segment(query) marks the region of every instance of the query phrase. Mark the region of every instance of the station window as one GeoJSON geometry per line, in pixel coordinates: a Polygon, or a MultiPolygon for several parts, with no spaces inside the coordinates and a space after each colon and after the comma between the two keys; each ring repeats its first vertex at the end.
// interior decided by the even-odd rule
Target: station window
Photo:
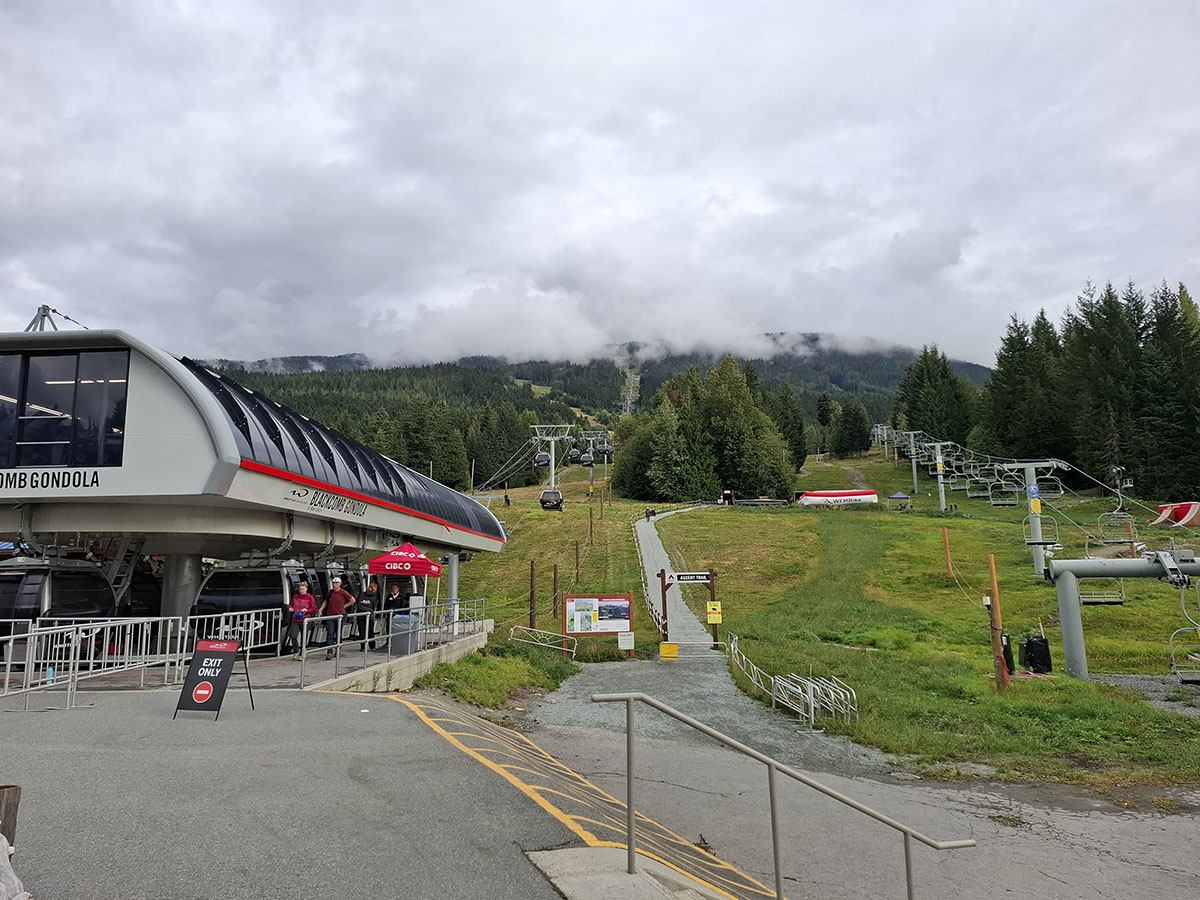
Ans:
{"type": "Polygon", "coordinates": [[[122,465],[129,350],[65,353],[0,354],[0,468],[39,467],[102,467],[122,465]]]}

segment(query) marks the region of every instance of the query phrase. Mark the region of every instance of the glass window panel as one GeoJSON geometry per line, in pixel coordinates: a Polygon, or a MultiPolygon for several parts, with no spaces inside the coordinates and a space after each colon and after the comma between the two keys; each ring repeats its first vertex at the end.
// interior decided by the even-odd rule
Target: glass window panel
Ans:
{"type": "Polygon", "coordinates": [[[70,464],[74,466],[115,466],[121,464],[123,443],[129,353],[122,351],[86,352],[80,354],[74,412],[75,423],[70,464]]]}
{"type": "Polygon", "coordinates": [[[73,420],[73,412],[76,378],[77,355],[40,356],[29,356],[25,401],[21,411],[17,441],[17,466],[59,466],[68,464],[73,420]]]}
{"type": "Polygon", "coordinates": [[[0,356],[0,468],[8,468],[12,463],[13,449],[17,432],[18,410],[22,356],[13,354],[0,356]]]}

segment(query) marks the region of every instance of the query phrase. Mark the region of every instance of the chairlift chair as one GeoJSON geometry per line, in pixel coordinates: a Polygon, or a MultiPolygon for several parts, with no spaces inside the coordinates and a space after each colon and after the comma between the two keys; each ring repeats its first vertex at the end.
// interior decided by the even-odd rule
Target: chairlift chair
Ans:
{"type": "Polygon", "coordinates": [[[1051,500],[1058,499],[1064,496],[1065,490],[1061,479],[1055,476],[1042,476],[1037,482],[1040,498],[1046,500],[1051,500]]]}
{"type": "Polygon", "coordinates": [[[539,500],[540,504],[543,510],[557,510],[561,511],[563,508],[563,495],[561,491],[556,489],[552,490],[548,489],[541,492],[539,500]]]}
{"type": "Polygon", "coordinates": [[[1111,512],[1101,514],[1098,518],[1097,523],[1098,537],[1101,543],[1108,544],[1131,544],[1137,541],[1136,519],[1123,509],[1118,509],[1111,512]]]}
{"type": "Polygon", "coordinates": [[[1034,540],[1032,533],[1032,516],[1026,516],[1022,523],[1024,540],[1027,546],[1037,546],[1048,547],[1060,546],[1059,535],[1059,526],[1057,521],[1053,516],[1041,515],[1041,538],[1034,540]]]}
{"type": "Polygon", "coordinates": [[[1002,481],[989,483],[987,496],[992,507],[1012,507],[1018,505],[1017,495],[1021,489],[1010,482],[1002,481]]]}
{"type": "Polygon", "coordinates": [[[581,455],[581,451],[577,448],[572,447],[568,452],[567,459],[568,463],[573,464],[579,463],[581,455]]]}
{"type": "Polygon", "coordinates": [[[989,488],[991,483],[986,480],[981,478],[970,477],[966,482],[965,487],[968,499],[989,499],[990,495],[989,488]]]}
{"type": "Polygon", "coordinates": [[[1103,578],[1097,579],[1079,578],[1079,600],[1081,605],[1123,605],[1125,601],[1125,593],[1122,578],[1103,578]]]}
{"type": "Polygon", "coordinates": [[[534,458],[534,467],[549,467],[551,463],[551,457],[549,452],[541,451],[536,454],[534,458]]]}
{"type": "Polygon", "coordinates": [[[1200,684],[1200,630],[1192,626],[1176,630],[1171,636],[1169,644],[1170,648],[1170,665],[1172,673],[1182,684],[1200,684]]]}
{"type": "Polygon", "coordinates": [[[594,466],[594,455],[590,452],[583,452],[579,458],[579,463],[581,466],[590,467],[594,466]]]}

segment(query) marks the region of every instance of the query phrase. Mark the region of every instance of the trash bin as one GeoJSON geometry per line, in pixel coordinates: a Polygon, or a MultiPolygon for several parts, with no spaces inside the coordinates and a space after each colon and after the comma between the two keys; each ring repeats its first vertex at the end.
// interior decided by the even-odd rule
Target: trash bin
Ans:
{"type": "Polygon", "coordinates": [[[21,795],[21,787],[16,785],[0,785],[0,832],[8,842],[10,846],[15,845],[15,839],[18,809],[21,795]]]}
{"type": "Polygon", "coordinates": [[[1052,673],[1052,666],[1050,650],[1048,640],[1043,636],[1034,635],[1027,638],[1019,647],[1019,661],[1023,667],[1036,674],[1052,673]]]}
{"type": "Polygon", "coordinates": [[[414,653],[419,649],[420,625],[420,616],[416,614],[402,614],[393,616],[391,620],[390,643],[390,655],[406,655],[414,653]]]}

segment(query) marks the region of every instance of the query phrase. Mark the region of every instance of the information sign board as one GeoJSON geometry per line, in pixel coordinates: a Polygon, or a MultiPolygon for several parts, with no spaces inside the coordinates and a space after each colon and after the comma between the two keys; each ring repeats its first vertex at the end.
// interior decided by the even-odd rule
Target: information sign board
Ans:
{"type": "Polygon", "coordinates": [[[592,634],[609,634],[632,631],[632,594],[615,595],[563,596],[563,634],[569,635],[592,634]]]}
{"type": "Polygon", "coordinates": [[[710,601],[706,603],[707,613],[707,624],[723,624],[721,604],[721,601],[710,601]]]}
{"type": "Polygon", "coordinates": [[[633,650],[635,647],[635,636],[632,631],[618,632],[618,650],[633,650]]]}

